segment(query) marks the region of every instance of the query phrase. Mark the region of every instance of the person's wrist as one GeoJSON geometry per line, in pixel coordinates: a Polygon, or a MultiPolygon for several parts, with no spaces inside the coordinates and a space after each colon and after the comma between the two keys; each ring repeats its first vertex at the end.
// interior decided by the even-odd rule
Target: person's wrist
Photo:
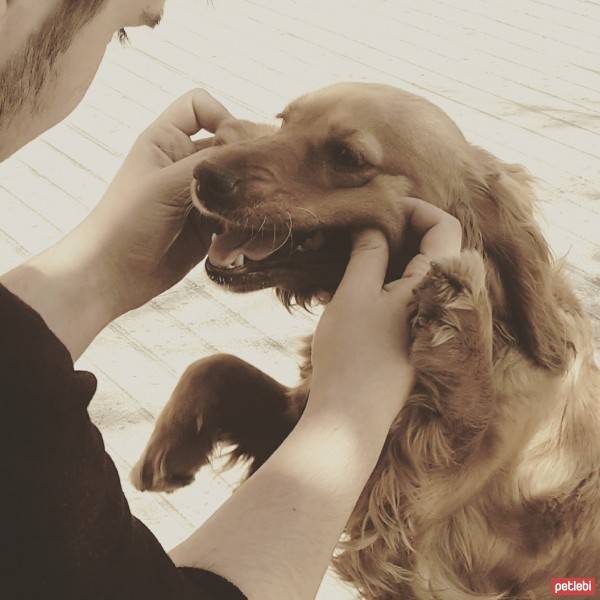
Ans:
{"type": "Polygon", "coordinates": [[[52,331],[66,346],[75,361],[94,338],[115,316],[115,308],[107,297],[108,284],[105,272],[99,263],[98,256],[91,245],[81,243],[80,233],[76,230],[57,244],[0,277],[0,283],[39,313],[52,331]]]}
{"type": "Polygon", "coordinates": [[[341,418],[356,424],[376,436],[383,430],[387,433],[407,399],[414,382],[414,369],[408,361],[399,361],[389,373],[369,374],[354,373],[347,376],[340,375],[335,377],[323,374],[318,371],[314,372],[311,384],[311,390],[306,409],[305,414],[318,419],[341,418]]]}
{"type": "Polygon", "coordinates": [[[71,276],[75,281],[80,281],[85,290],[81,289],[93,307],[99,319],[108,324],[134,308],[129,298],[129,292],[133,282],[127,280],[122,271],[122,266],[115,258],[115,248],[119,245],[115,224],[106,221],[105,217],[98,208],[89,214],[84,221],[55,247],[56,256],[60,261],[60,256],[76,253],[77,260],[72,269],[71,276]]]}

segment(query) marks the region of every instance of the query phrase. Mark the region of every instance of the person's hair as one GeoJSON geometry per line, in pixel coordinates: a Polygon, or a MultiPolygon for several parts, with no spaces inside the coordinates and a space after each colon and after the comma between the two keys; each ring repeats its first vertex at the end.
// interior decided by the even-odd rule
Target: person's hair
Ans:
{"type": "Polygon", "coordinates": [[[25,42],[7,62],[0,71],[0,122],[10,118],[26,103],[30,104],[33,112],[39,108],[39,98],[41,89],[53,75],[53,68],[58,58],[67,51],[77,32],[93,18],[106,5],[106,0],[63,0],[60,4],[46,20],[38,30],[33,32],[25,42]]]}

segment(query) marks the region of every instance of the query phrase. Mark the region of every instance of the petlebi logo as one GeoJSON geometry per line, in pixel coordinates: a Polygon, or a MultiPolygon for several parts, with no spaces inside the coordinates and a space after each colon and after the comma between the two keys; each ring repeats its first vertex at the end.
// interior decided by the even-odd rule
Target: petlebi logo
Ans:
{"type": "Polygon", "coordinates": [[[565,596],[574,597],[579,596],[596,597],[596,582],[595,578],[552,578],[552,592],[554,596],[565,596]]]}

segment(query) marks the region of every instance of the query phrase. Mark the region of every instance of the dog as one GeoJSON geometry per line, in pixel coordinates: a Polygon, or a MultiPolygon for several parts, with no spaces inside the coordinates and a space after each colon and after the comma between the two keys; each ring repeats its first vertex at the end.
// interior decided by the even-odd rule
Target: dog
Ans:
{"type": "MultiPolygon", "coordinates": [[[[448,115],[425,99],[389,86],[373,84],[338,84],[294,100],[281,115],[281,129],[228,119],[217,132],[215,153],[195,171],[195,203],[218,227],[205,266],[209,278],[233,291],[244,292],[273,287],[284,304],[307,306],[334,293],[349,258],[352,230],[376,227],[385,233],[391,249],[387,280],[397,279],[419,245],[406,229],[402,197],[419,197],[456,216],[463,228],[462,255],[435,264],[416,290],[411,310],[411,356],[417,380],[387,439],[379,461],[350,518],[334,567],[369,600],[424,599],[549,598],[554,577],[600,577],[600,372],[594,361],[591,326],[559,264],[555,263],[535,219],[535,199],[530,177],[523,167],[503,162],[468,141],[448,115]]],[[[251,475],[283,441],[301,416],[311,386],[310,340],[304,354],[300,384],[291,390],[237,357],[219,354],[189,366],[164,409],[132,477],[138,489],[169,491],[190,483],[218,444],[233,445],[231,460],[247,459],[251,475]]]]}

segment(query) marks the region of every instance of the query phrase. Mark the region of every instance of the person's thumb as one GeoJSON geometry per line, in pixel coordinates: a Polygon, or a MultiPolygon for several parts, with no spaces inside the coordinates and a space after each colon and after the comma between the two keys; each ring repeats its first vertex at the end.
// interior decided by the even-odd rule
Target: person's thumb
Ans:
{"type": "Polygon", "coordinates": [[[213,230],[210,226],[215,224],[210,222],[205,217],[192,208],[181,231],[171,246],[165,258],[166,265],[169,270],[180,277],[185,275],[202,260],[206,257],[211,241],[213,230]]]}
{"type": "Polygon", "coordinates": [[[389,249],[387,241],[383,233],[379,230],[369,229],[355,233],[353,237],[353,247],[349,262],[346,268],[344,276],[336,292],[336,296],[348,294],[353,297],[380,291],[384,283],[389,259],[389,249]]]}

